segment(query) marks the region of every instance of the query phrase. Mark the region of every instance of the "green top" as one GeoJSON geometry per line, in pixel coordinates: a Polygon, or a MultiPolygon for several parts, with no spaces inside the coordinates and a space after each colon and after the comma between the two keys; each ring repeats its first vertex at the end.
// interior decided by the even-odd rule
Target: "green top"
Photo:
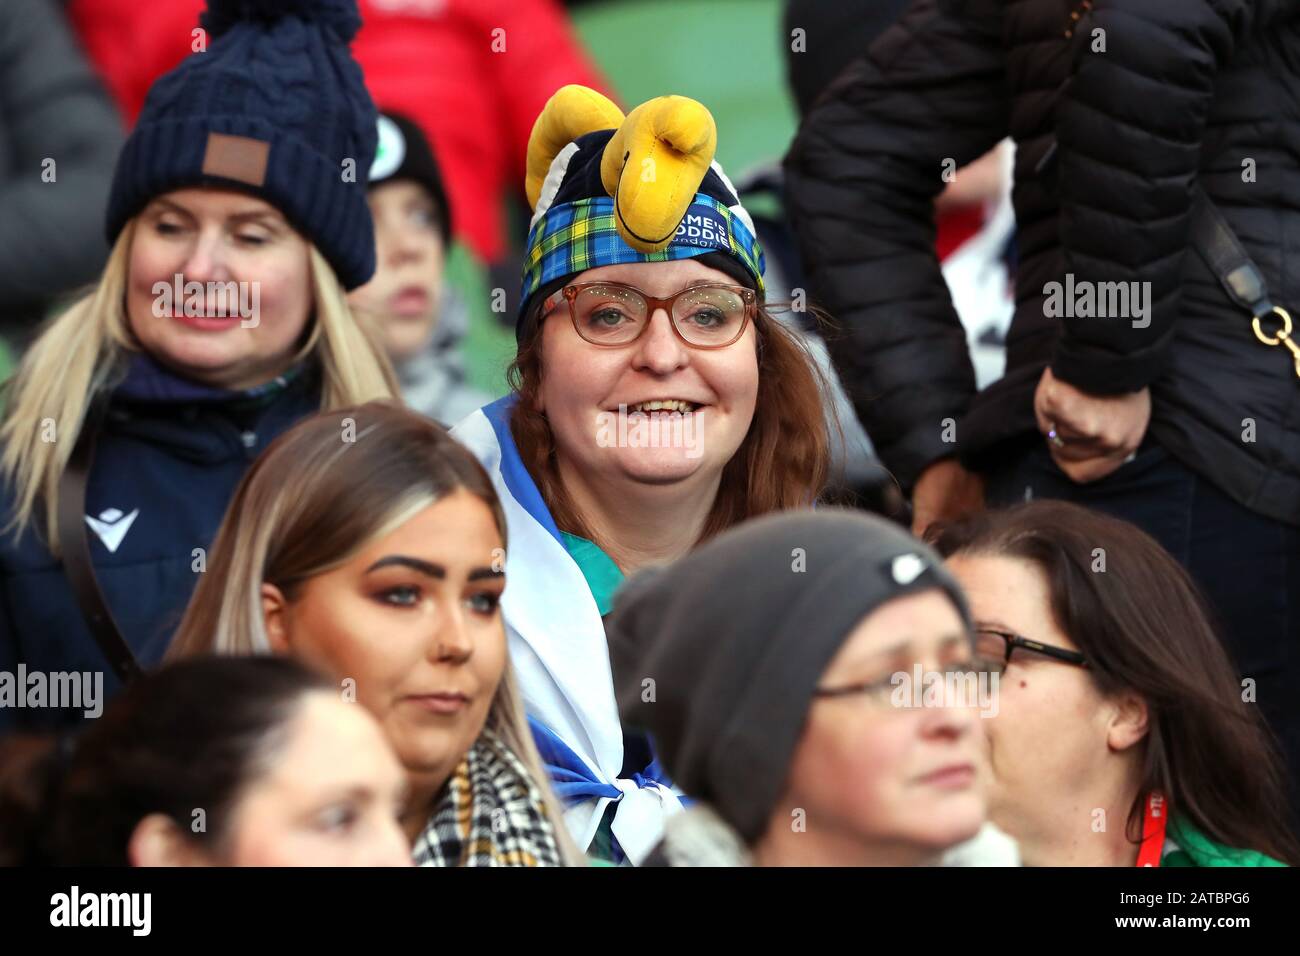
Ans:
{"type": "Polygon", "coordinates": [[[1214,842],[1189,824],[1175,817],[1171,821],[1170,830],[1166,838],[1161,858],[1161,867],[1281,867],[1285,864],[1257,851],[1231,848],[1214,842]]]}
{"type": "Polygon", "coordinates": [[[590,540],[565,532],[560,532],[566,548],[584,576],[602,617],[608,614],[612,608],[614,594],[624,580],[624,575],[615,562],[598,546],[590,540]]]}

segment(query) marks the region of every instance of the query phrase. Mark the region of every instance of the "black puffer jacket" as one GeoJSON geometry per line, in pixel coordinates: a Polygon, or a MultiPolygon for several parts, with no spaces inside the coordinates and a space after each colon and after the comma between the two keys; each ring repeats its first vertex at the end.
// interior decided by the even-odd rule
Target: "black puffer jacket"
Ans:
{"type": "Polygon", "coordinates": [[[1300,312],[1300,0],[917,0],[829,90],[808,117],[786,160],[788,201],[815,296],[845,327],[831,344],[840,373],[882,458],[908,486],[928,463],[957,453],[969,466],[988,469],[1037,437],[1031,399],[1044,367],[1093,395],[1150,388],[1154,402],[1149,434],[1177,457],[1255,512],[1300,525],[1300,379],[1287,349],[1262,345],[1189,243],[1194,183],[1198,178],[1262,270],[1276,302],[1300,312]],[[1017,144],[1014,192],[1020,259],[1005,378],[976,396],[964,336],[933,254],[932,200],[942,187],[945,159],[964,166],[1009,134],[1017,144]],[[1078,282],[1151,282],[1148,320],[1046,316],[1045,286],[1071,273],[1078,282]]]}

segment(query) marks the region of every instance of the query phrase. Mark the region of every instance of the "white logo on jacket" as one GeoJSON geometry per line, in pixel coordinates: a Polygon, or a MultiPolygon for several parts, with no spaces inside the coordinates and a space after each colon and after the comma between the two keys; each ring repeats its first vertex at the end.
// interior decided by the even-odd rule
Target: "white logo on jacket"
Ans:
{"type": "Polygon", "coordinates": [[[115,553],[139,513],[138,508],[127,515],[115,508],[105,509],[97,518],[86,515],[85,520],[111,554],[115,553]]]}

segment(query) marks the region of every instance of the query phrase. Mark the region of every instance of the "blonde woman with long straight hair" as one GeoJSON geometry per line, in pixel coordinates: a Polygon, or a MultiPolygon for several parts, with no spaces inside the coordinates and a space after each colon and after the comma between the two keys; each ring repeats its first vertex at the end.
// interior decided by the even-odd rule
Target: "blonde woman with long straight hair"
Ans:
{"type": "Polygon", "coordinates": [[[418,864],[516,867],[580,862],[546,781],[509,665],[500,599],[505,586],[506,523],[500,504],[484,468],[437,424],[392,402],[319,413],[284,433],[249,470],[231,502],[203,576],[167,656],[276,653],[292,656],[339,680],[340,691],[375,714],[409,776],[410,792],[402,818],[418,864]]]}
{"type": "Polygon", "coordinates": [[[349,313],[345,292],[364,283],[375,269],[373,227],[366,202],[366,161],[349,177],[347,163],[375,153],[376,113],[347,45],[359,23],[354,0],[307,5],[211,0],[203,20],[209,46],[158,80],[120,157],[106,216],[112,251],[99,284],[45,327],[6,387],[0,445],[4,537],[0,542],[0,670],[81,675],[22,708],[0,707],[0,727],[50,728],[93,715],[120,683],[160,659],[191,593],[229,497],[249,463],[276,435],[311,412],[395,395],[393,374],[371,334],[349,313]]]}

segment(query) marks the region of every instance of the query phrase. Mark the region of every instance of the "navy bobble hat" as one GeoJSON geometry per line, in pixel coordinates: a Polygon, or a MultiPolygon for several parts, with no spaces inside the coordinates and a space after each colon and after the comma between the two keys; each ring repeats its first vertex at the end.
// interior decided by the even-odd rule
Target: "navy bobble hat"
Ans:
{"type": "Polygon", "coordinates": [[[362,24],[355,0],[210,0],[199,22],[207,33],[208,49],[194,53],[152,85],[136,126],[119,157],[107,212],[107,236],[111,245],[130,219],[161,193],[192,186],[217,186],[245,191],[275,206],[326,257],[346,290],[363,285],[374,273],[376,257],[373,224],[367,202],[367,175],[376,151],[377,111],[348,45],[362,24]]]}

